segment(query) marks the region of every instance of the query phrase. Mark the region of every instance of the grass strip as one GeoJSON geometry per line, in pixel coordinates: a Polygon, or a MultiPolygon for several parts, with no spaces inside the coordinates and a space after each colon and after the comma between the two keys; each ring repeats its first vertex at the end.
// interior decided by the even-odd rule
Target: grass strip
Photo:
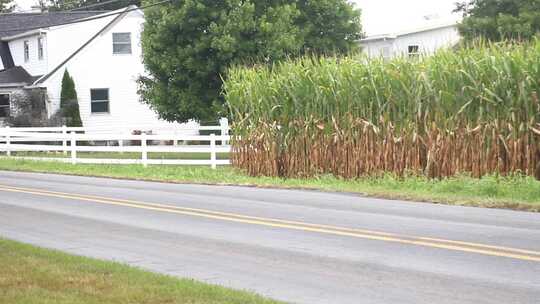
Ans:
{"type": "Polygon", "coordinates": [[[519,175],[505,176],[490,175],[480,179],[464,176],[460,176],[439,180],[434,180],[423,177],[415,177],[397,178],[391,175],[382,177],[347,180],[328,175],[305,179],[295,178],[288,179],[273,177],[253,177],[246,175],[243,171],[230,167],[220,167],[216,170],[203,166],[150,166],[146,168],[139,165],[100,165],[80,164],[74,165],[67,163],[40,161],[19,160],[2,158],[0,162],[0,170],[66,174],[82,176],[89,176],[180,183],[235,185],[275,188],[306,189],[340,192],[358,193],[364,195],[385,198],[458,205],[509,209],[540,212],[540,183],[533,178],[519,175]]]}
{"type": "Polygon", "coordinates": [[[247,292],[238,291],[185,279],[180,279],[169,276],[157,274],[114,262],[109,262],[66,254],[57,251],[40,248],[8,240],[0,239],[0,303],[82,304],[121,303],[155,304],[159,303],[224,304],[270,304],[279,302],[247,292]]]}

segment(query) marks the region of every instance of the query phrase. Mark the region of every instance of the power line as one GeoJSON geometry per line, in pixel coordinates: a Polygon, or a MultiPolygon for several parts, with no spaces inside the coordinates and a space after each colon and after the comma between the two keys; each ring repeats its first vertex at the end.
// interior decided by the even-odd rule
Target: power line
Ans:
{"type": "Polygon", "coordinates": [[[138,10],[142,10],[171,2],[172,0],[164,0],[149,5],[128,9],[124,10],[120,12],[109,13],[83,19],[75,20],[67,22],[52,25],[48,26],[38,26],[22,28],[17,28],[2,30],[0,30],[0,33],[6,32],[17,31],[28,31],[32,30],[58,26],[73,24],[91,21],[108,17],[122,14],[138,10]]]}
{"type": "MultiPolygon", "coordinates": [[[[127,1],[125,0],[107,0],[109,1],[100,2],[85,6],[83,6],[67,10],[67,12],[69,12],[81,10],[89,8],[97,7],[112,3],[122,1],[127,1]]],[[[131,0],[127,0],[130,2],[131,2],[131,0]]]]}

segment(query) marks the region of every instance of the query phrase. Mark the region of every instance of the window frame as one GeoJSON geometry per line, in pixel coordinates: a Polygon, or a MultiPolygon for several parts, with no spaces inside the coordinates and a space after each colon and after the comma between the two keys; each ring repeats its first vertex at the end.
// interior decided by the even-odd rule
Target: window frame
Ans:
{"type": "Polygon", "coordinates": [[[114,32],[116,33],[112,33],[112,51],[113,55],[131,55],[133,54],[132,37],[132,33],[130,32],[114,32]],[[119,35],[117,34],[125,34],[129,35],[129,41],[127,42],[121,42],[115,41],[115,35],[119,35]],[[129,47],[129,52],[116,52],[115,49],[115,45],[128,45],[129,47]]]}
{"type": "Polygon", "coordinates": [[[108,88],[91,88],[90,91],[90,114],[93,115],[108,115],[111,113],[110,102],[110,89],[108,88]],[[107,92],[107,100],[93,100],[92,97],[92,92],[98,90],[106,90],[107,92]],[[105,112],[94,112],[91,106],[95,103],[107,103],[107,111],[105,112]]]}
{"type": "Polygon", "coordinates": [[[407,48],[408,53],[408,57],[411,58],[418,58],[420,55],[420,45],[416,44],[411,44],[413,45],[408,45],[408,50],[407,48]],[[414,51],[415,50],[417,51],[414,51]]]}
{"type": "Polygon", "coordinates": [[[23,50],[24,62],[28,62],[30,59],[30,51],[29,40],[24,40],[23,43],[23,50]]]}
{"type": "Polygon", "coordinates": [[[7,108],[7,115],[5,116],[0,116],[0,120],[3,119],[9,118],[11,114],[11,93],[7,92],[0,92],[0,95],[7,95],[8,97],[8,104],[6,105],[0,105],[0,109],[3,108],[7,108]]]}
{"type": "Polygon", "coordinates": [[[43,60],[44,58],[44,40],[42,36],[41,36],[37,38],[38,52],[38,60],[43,60]]]}

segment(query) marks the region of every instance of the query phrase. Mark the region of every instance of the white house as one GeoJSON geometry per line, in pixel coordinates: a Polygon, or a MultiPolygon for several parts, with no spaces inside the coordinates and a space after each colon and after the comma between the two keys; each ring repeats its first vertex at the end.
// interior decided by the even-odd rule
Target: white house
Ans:
{"type": "Polygon", "coordinates": [[[436,21],[434,22],[427,22],[424,26],[396,33],[369,36],[361,40],[360,43],[365,53],[370,57],[382,57],[387,59],[402,56],[406,56],[413,57],[421,54],[430,55],[442,48],[446,48],[454,46],[459,42],[461,38],[457,28],[458,22],[454,21],[441,22],[436,21]]]}
{"type": "Polygon", "coordinates": [[[60,107],[61,80],[66,68],[75,81],[82,121],[84,126],[90,128],[117,130],[131,127],[140,129],[165,128],[178,125],[159,120],[156,114],[146,105],[141,103],[137,90],[136,79],[145,72],[142,62],[142,53],[140,37],[144,19],[143,12],[132,6],[124,9],[112,12],[95,11],[0,14],[0,119],[14,114],[14,98],[20,98],[32,91],[41,91],[46,98],[46,110],[49,117],[56,113],[60,107]]]}

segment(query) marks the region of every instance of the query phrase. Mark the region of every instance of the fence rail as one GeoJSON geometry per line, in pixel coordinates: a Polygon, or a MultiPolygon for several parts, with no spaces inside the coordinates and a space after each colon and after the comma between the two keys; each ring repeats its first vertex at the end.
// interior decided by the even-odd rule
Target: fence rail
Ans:
{"type": "Polygon", "coordinates": [[[5,153],[5,157],[33,160],[51,160],[63,162],[93,164],[141,164],[145,166],[150,164],[171,165],[210,165],[213,169],[220,165],[227,165],[231,162],[227,159],[218,159],[218,153],[231,153],[230,143],[229,127],[222,124],[218,126],[205,126],[167,129],[167,134],[144,134],[136,135],[125,132],[114,132],[102,129],[76,128],[61,127],[57,128],[0,128],[0,153],[5,153]],[[129,159],[125,158],[82,158],[77,155],[82,152],[91,154],[96,153],[140,153],[141,157],[129,159]],[[202,156],[209,155],[209,159],[192,159],[179,157],[175,159],[153,159],[148,157],[148,153],[188,153],[202,156]],[[16,156],[17,152],[40,152],[48,154],[61,152],[67,157],[16,156]],[[208,135],[177,134],[188,130],[220,131],[221,135],[212,134],[208,135]]]}

